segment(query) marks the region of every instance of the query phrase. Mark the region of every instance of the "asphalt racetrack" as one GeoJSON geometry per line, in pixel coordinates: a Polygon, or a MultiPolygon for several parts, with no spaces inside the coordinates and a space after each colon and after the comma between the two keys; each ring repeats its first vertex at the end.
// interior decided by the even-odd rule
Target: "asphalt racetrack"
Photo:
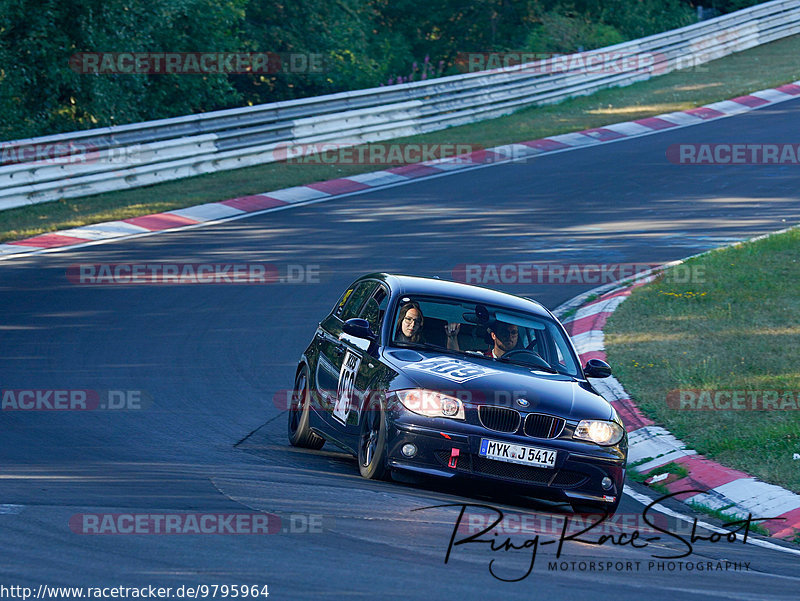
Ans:
{"type": "MultiPolygon", "coordinates": [[[[796,599],[800,583],[800,556],[747,544],[697,540],[690,556],[670,562],[652,556],[679,556],[687,547],[670,535],[642,547],[566,541],[556,563],[556,544],[541,545],[529,577],[504,583],[489,572],[510,581],[522,577],[529,568],[532,550],[492,551],[486,543],[455,546],[446,565],[445,556],[462,503],[490,504],[513,516],[569,515],[569,510],[505,493],[426,483],[373,482],[360,479],[355,461],[329,444],[319,453],[291,448],[286,438],[286,414],[274,395],[291,387],[298,357],[345,286],[363,272],[382,271],[449,277],[458,264],[552,262],[561,264],[663,262],[800,223],[800,174],[796,166],[677,166],[666,161],[666,147],[682,142],[792,143],[800,122],[800,99],[730,118],[607,145],[539,157],[526,163],[497,165],[197,229],[0,262],[1,389],[5,390],[143,390],[141,409],[82,411],[3,411],[0,417],[0,568],[4,581],[24,586],[195,586],[201,584],[267,584],[272,599],[504,599],[796,599]],[[120,263],[273,263],[282,271],[293,265],[319,272],[319,281],[293,284],[92,286],[72,283],[64,275],[71,264],[120,263]],[[271,534],[81,534],[81,514],[251,513],[255,510],[276,514],[277,531],[271,534]],[[452,507],[412,511],[441,503],[452,507]]],[[[552,309],[594,284],[506,284],[493,287],[534,297],[552,309]]],[[[621,532],[640,530],[643,505],[626,496],[619,510],[621,532]]],[[[673,531],[687,528],[671,518],[658,518],[673,531]]],[[[532,536],[509,533],[518,546],[532,536]]],[[[559,535],[543,532],[540,544],[559,535]]]]}

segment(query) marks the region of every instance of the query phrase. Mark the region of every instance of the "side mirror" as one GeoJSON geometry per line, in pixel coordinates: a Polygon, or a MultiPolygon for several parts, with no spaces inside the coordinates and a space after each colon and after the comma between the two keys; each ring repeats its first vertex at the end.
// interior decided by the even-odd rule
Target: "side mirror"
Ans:
{"type": "Polygon", "coordinates": [[[377,340],[377,335],[372,331],[368,321],[360,318],[351,318],[344,323],[343,328],[344,333],[354,337],[370,341],[371,342],[377,340]]]}
{"type": "Polygon", "coordinates": [[[612,372],[611,368],[608,363],[598,359],[590,359],[586,364],[584,368],[584,372],[587,377],[596,378],[605,378],[611,376],[612,372]]]}

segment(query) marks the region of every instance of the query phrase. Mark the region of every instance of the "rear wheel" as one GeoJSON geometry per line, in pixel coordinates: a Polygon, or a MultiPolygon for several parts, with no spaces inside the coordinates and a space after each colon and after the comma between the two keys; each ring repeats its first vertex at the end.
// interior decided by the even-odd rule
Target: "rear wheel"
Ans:
{"type": "Polygon", "coordinates": [[[359,441],[358,456],[359,470],[362,477],[370,479],[386,479],[388,472],[386,465],[387,450],[386,417],[383,405],[379,397],[375,395],[368,403],[363,416],[359,441]]]}
{"type": "Polygon", "coordinates": [[[309,426],[310,396],[307,367],[303,366],[297,375],[289,408],[288,425],[288,433],[289,441],[293,446],[318,450],[326,443],[323,438],[312,432],[309,426]]]}

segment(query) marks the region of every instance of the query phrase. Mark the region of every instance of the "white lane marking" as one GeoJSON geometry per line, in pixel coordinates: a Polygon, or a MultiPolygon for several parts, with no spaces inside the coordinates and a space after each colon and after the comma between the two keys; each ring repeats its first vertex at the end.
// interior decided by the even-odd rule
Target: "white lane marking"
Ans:
{"type": "Polygon", "coordinates": [[[580,309],[572,316],[566,320],[561,321],[564,324],[579,320],[600,313],[612,313],[617,309],[618,305],[626,299],[628,295],[624,295],[601,301],[592,303],[580,309]]]}
{"type": "Polygon", "coordinates": [[[7,254],[17,254],[21,252],[27,252],[27,248],[30,248],[22,245],[8,244],[0,244],[0,256],[7,254]]]}
{"type": "MultiPolygon", "coordinates": [[[[603,126],[604,129],[608,129],[618,133],[620,133],[628,137],[635,137],[664,130],[657,130],[632,122],[625,122],[621,123],[613,124],[603,126]]],[[[614,142],[615,140],[610,141],[614,142]]]]}
{"type": "Polygon", "coordinates": [[[523,144],[515,143],[492,147],[491,152],[510,158],[519,158],[533,156],[541,154],[540,150],[523,144]]]}
{"type": "Polygon", "coordinates": [[[636,471],[643,472],[673,460],[684,456],[698,454],[693,450],[686,449],[686,445],[663,427],[653,425],[643,427],[629,433],[629,453],[628,460],[633,463],[649,457],[654,458],[642,465],[636,467],[636,471]]]}
{"type": "Polygon", "coordinates": [[[776,89],[769,89],[755,92],[748,94],[767,101],[771,103],[779,102],[795,97],[790,94],[785,93],[780,91],[776,89]]]}
{"type": "Polygon", "coordinates": [[[172,214],[188,218],[198,222],[203,222],[242,214],[246,212],[217,202],[213,202],[175,210],[168,211],[172,214]]]}
{"type": "Polygon", "coordinates": [[[572,146],[582,146],[600,144],[601,142],[595,138],[581,133],[573,132],[574,133],[558,134],[560,135],[549,136],[548,139],[572,146]]]}
{"type": "Polygon", "coordinates": [[[367,185],[374,186],[380,186],[390,184],[403,183],[411,180],[411,178],[386,171],[376,171],[349,176],[343,179],[350,180],[367,185]]]}
{"type": "Polygon", "coordinates": [[[692,125],[700,123],[706,120],[694,115],[684,112],[676,111],[677,112],[668,113],[657,116],[666,121],[680,125],[692,125]]]}
{"type": "MultiPolygon", "coordinates": [[[[781,551],[795,555],[800,556],[800,550],[786,547],[761,539],[748,536],[747,543],[773,550],[781,551]]],[[[652,508],[668,516],[693,524],[695,519],[666,507],[660,503],[652,504],[652,508]]],[[[645,506],[651,505],[655,499],[643,494],[634,491],[627,486],[625,486],[622,492],[645,506]]],[[[697,521],[698,526],[713,532],[728,534],[730,531],[701,520],[697,521]]],[[[737,540],[744,537],[742,535],[736,534],[737,540]]]]}
{"type": "Polygon", "coordinates": [[[757,515],[781,515],[793,510],[800,508],[800,496],[776,485],[765,483],[751,477],[749,478],[741,478],[714,488],[713,490],[729,499],[739,507],[757,515]]]}
{"type": "Polygon", "coordinates": [[[288,203],[297,203],[309,200],[331,197],[331,194],[313,189],[307,186],[297,186],[268,192],[263,194],[288,203]]]}
{"type": "Polygon", "coordinates": [[[13,514],[17,514],[21,512],[24,507],[23,505],[5,504],[0,504],[0,515],[13,514]]]}
{"type": "Polygon", "coordinates": [[[604,350],[604,335],[602,330],[592,330],[570,337],[579,355],[582,355],[588,352],[595,351],[600,351],[604,350]]]}
{"type": "Polygon", "coordinates": [[[704,106],[713,110],[719,111],[727,115],[737,114],[742,112],[754,110],[752,108],[740,103],[729,100],[722,101],[709,104],[704,106]]]}
{"type": "Polygon", "coordinates": [[[625,400],[629,400],[630,397],[619,382],[613,375],[603,379],[592,379],[592,385],[603,397],[610,402],[625,400]]]}

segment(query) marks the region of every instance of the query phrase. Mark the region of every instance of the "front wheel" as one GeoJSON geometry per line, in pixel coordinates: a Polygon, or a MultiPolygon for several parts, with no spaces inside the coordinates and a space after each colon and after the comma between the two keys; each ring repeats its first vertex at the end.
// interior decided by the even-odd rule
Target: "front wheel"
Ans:
{"type": "Polygon", "coordinates": [[[303,366],[298,373],[296,378],[289,409],[288,424],[288,437],[291,445],[298,447],[318,450],[324,445],[325,439],[312,432],[309,426],[310,396],[307,367],[303,366]]]}
{"type": "Polygon", "coordinates": [[[358,455],[359,470],[362,477],[369,479],[386,479],[388,472],[386,465],[387,428],[385,410],[379,397],[375,396],[368,403],[363,415],[359,440],[358,455]]]}

